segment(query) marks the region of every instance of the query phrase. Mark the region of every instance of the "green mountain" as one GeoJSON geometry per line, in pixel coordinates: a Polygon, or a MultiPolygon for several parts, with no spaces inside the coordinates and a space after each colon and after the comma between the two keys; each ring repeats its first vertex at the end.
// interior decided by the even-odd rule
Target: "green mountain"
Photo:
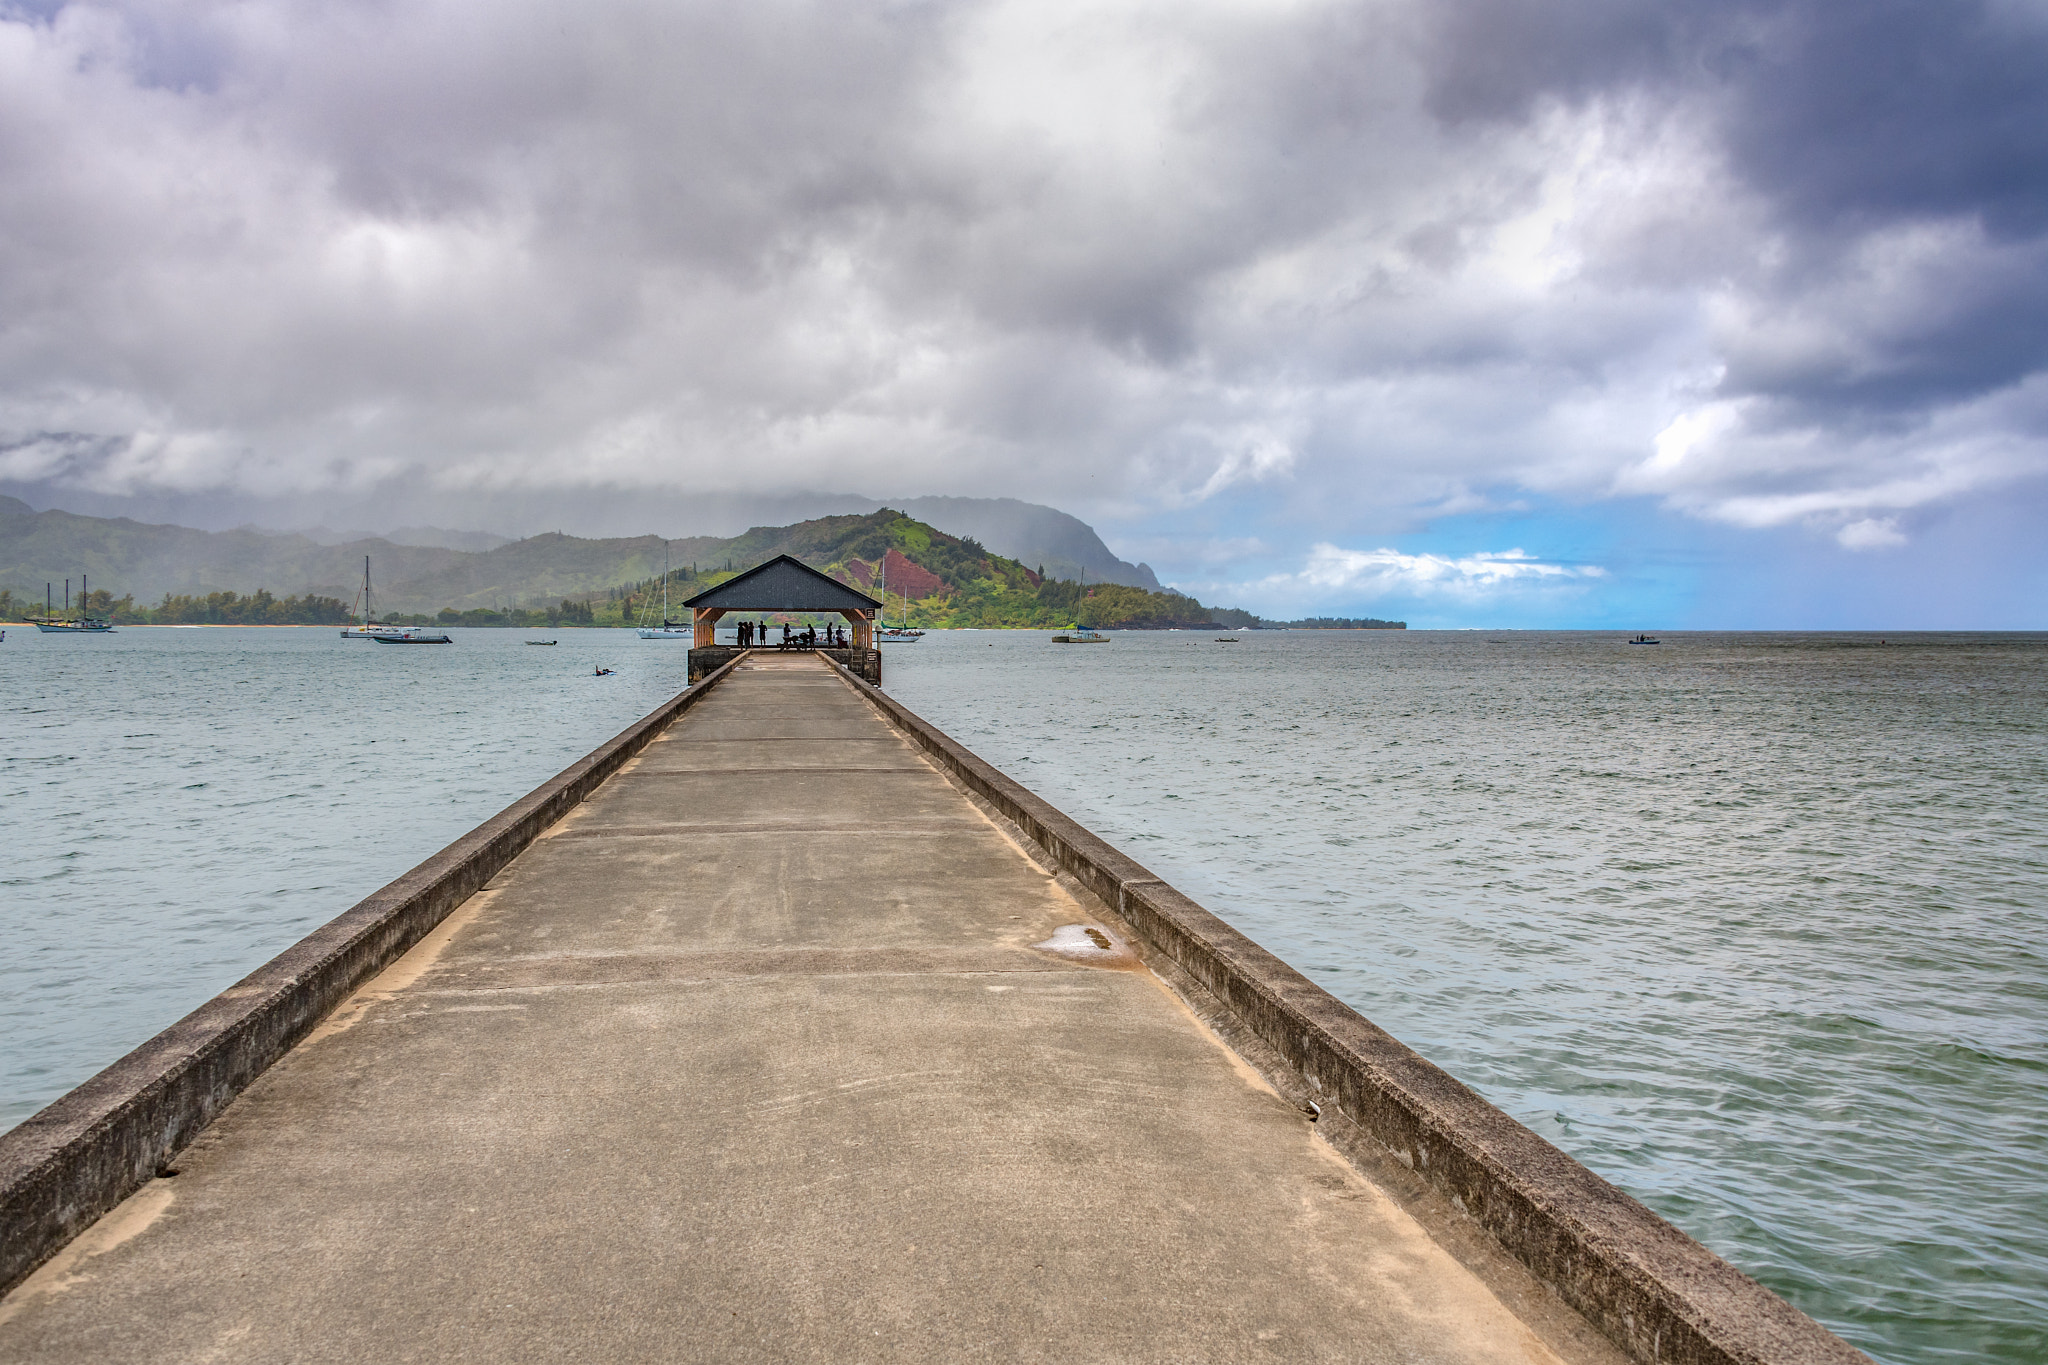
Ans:
{"type": "Polygon", "coordinates": [[[895,618],[907,608],[918,624],[986,627],[1083,625],[1132,628],[1256,623],[1248,613],[1206,607],[1185,595],[1126,584],[1076,583],[990,551],[972,537],[952,535],[896,510],[821,518],[780,527],[756,527],[737,537],[587,539],[551,533],[475,551],[394,543],[381,537],[326,546],[307,536],[242,530],[216,533],[32,508],[0,496],[0,610],[16,613],[41,607],[44,584],[91,576],[97,608],[138,619],[155,609],[167,620],[326,620],[355,597],[365,554],[372,559],[379,613],[487,623],[630,623],[658,606],[665,551],[672,570],[671,602],[783,552],[871,592],[886,575],[895,618]]]}
{"type": "Polygon", "coordinates": [[[292,592],[311,590],[352,599],[362,574],[362,554],[376,556],[379,576],[416,577],[444,570],[463,558],[462,552],[432,547],[397,546],[381,539],[326,547],[305,536],[266,534],[251,530],[212,532],[112,518],[87,517],[54,509],[38,513],[16,498],[0,497],[0,586],[18,602],[42,602],[46,583],[61,595],[63,580],[70,579],[75,593],[83,576],[100,588],[147,603],[168,594],[204,594],[225,590],[247,593],[261,587],[292,592]]]}
{"type": "Polygon", "coordinates": [[[1078,518],[1053,508],[1009,498],[932,497],[916,498],[900,504],[900,510],[928,524],[945,527],[952,534],[972,538],[996,552],[1043,570],[1048,576],[1097,584],[1116,583],[1158,591],[1161,586],[1149,565],[1121,560],[1106,546],[1094,529],[1078,518]]]}
{"type": "MultiPolygon", "coordinates": [[[[871,514],[824,517],[784,527],[756,528],[733,539],[698,538],[673,542],[673,555],[687,563],[675,572],[669,595],[672,603],[779,554],[789,554],[827,574],[874,594],[886,587],[890,620],[935,627],[1046,628],[1076,623],[1103,628],[1152,628],[1255,624],[1257,618],[1239,611],[1206,607],[1186,595],[1120,584],[1088,584],[1048,577],[1014,559],[992,553],[972,538],[948,534],[900,512],[884,509],[871,514]]],[[[618,594],[619,620],[658,604],[660,575],[623,587],[618,594]]],[[[609,603],[599,618],[610,619],[609,603]]]]}

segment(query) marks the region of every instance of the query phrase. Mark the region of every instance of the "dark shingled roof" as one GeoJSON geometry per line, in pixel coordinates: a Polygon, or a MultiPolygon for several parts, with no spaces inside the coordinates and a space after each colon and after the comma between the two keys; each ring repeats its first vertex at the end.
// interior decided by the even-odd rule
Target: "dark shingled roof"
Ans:
{"type": "Polygon", "coordinates": [[[826,611],[879,609],[882,603],[784,554],[686,600],[683,605],[692,608],[718,608],[743,611],[826,611]]]}

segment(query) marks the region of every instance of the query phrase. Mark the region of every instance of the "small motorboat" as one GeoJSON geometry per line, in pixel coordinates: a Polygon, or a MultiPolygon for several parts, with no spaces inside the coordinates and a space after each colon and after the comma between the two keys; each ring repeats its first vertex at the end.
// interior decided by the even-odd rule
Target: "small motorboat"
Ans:
{"type": "Polygon", "coordinates": [[[612,676],[616,671],[612,668],[598,667],[594,669],[593,676],[598,677],[612,676]]]}
{"type": "Polygon", "coordinates": [[[1657,645],[1661,643],[1659,639],[1640,634],[1639,636],[1625,642],[1631,645],[1657,645]]]}
{"type": "Polygon", "coordinates": [[[417,627],[405,627],[393,630],[387,629],[373,634],[369,637],[382,644],[446,644],[453,643],[451,637],[444,633],[431,635],[425,634],[417,627]]]}

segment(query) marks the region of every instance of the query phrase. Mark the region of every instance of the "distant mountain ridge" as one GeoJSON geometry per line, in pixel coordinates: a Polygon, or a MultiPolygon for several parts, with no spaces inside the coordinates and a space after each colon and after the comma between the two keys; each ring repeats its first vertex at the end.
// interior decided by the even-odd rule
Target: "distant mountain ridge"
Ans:
{"type": "Polygon", "coordinates": [[[991,499],[935,496],[911,499],[891,504],[913,517],[956,535],[971,537],[994,552],[1040,570],[1048,578],[1129,585],[1155,591],[1162,587],[1149,565],[1122,561],[1106,546],[1094,529],[1078,518],[1056,509],[1011,498],[991,499]]]}
{"type": "Polygon", "coordinates": [[[360,541],[380,539],[396,545],[423,548],[439,548],[469,551],[489,551],[519,538],[486,531],[462,531],[430,526],[402,527],[382,535],[364,530],[333,530],[324,526],[308,528],[296,532],[254,526],[247,528],[270,536],[302,535],[324,546],[338,546],[360,541]]]}
{"type": "MultiPolygon", "coordinates": [[[[353,600],[366,554],[371,558],[379,607],[405,613],[497,608],[596,597],[627,583],[658,577],[663,570],[664,540],[658,536],[592,539],[549,533],[474,549],[420,542],[475,537],[471,544],[503,540],[485,533],[452,533],[417,527],[383,536],[335,542],[320,533],[274,533],[247,528],[218,532],[35,509],[17,499],[0,495],[0,586],[21,601],[41,600],[44,585],[89,574],[95,586],[147,605],[165,596],[268,590],[280,595],[311,593],[353,600]]],[[[1159,588],[1150,568],[1119,561],[1087,525],[1063,512],[1011,499],[912,499],[913,506],[974,524],[946,528],[949,538],[962,537],[1046,577],[1159,588]]],[[[834,558],[817,538],[848,518],[824,518],[787,527],[756,527],[734,537],[689,536],[668,541],[669,561],[676,566],[755,562],[785,551],[809,559],[834,558]]]]}

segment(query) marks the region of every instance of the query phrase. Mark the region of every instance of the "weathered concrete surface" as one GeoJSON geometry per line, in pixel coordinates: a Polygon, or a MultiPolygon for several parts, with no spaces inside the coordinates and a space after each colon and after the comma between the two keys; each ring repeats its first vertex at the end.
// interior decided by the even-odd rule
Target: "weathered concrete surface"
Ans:
{"type": "Polygon", "coordinates": [[[1323,1134],[1478,1264],[1491,1267],[1503,1251],[1636,1359],[1673,1365],[1872,1365],[1869,1358],[1337,1000],[1261,947],[886,695],[860,689],[946,772],[1017,830],[1133,932],[1146,957],[1237,1050],[1294,1099],[1321,1110],[1323,1134]],[[1473,1244],[1475,1224],[1487,1240],[1473,1244]]]}
{"type": "MultiPolygon", "coordinates": [[[[830,659],[847,668],[857,677],[878,686],[882,683],[881,650],[875,646],[864,647],[816,647],[809,651],[830,659]]],[[[695,683],[748,651],[733,645],[701,645],[692,647],[688,656],[689,681],[695,683]]],[[[765,650],[784,653],[772,643],[759,647],[765,650]]]]}
{"type": "Polygon", "coordinates": [[[300,1041],[352,991],[407,951],[518,854],[717,684],[716,675],[703,687],[681,693],[482,825],[368,897],[26,1121],[0,1135],[0,1292],[10,1288],[147,1180],[251,1082],[300,1041]]]}
{"type": "Polygon", "coordinates": [[[1613,1361],[1613,1350],[1528,1283],[1480,1279],[1351,1166],[1127,953],[1076,962],[1033,949],[1062,925],[1102,923],[818,661],[758,655],[249,1088],[177,1162],[0,1302],[0,1361],[1046,1360],[1613,1361]]]}

